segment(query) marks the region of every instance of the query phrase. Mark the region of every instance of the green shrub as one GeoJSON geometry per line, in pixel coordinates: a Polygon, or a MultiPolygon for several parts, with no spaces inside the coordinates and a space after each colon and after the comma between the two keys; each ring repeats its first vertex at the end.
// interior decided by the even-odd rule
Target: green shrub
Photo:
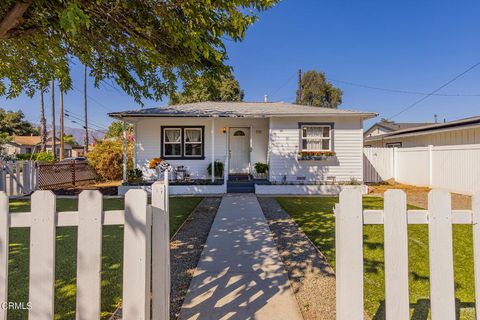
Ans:
{"type": "Polygon", "coordinates": [[[129,169],[127,173],[127,183],[130,184],[142,184],[144,183],[143,174],[142,170],[138,169],[129,169]]]}
{"type": "MultiPolygon", "coordinates": [[[[215,177],[223,177],[224,165],[223,163],[218,161],[214,161],[214,171],[215,177]]],[[[211,163],[210,163],[207,169],[209,175],[212,175],[212,167],[211,163]]]]}
{"type": "Polygon", "coordinates": [[[260,174],[263,174],[267,172],[269,168],[268,164],[256,162],[254,166],[256,172],[260,174]]]}
{"type": "Polygon", "coordinates": [[[35,155],[35,160],[40,161],[48,162],[52,162],[55,160],[54,157],[53,153],[44,151],[40,152],[35,155]]]}

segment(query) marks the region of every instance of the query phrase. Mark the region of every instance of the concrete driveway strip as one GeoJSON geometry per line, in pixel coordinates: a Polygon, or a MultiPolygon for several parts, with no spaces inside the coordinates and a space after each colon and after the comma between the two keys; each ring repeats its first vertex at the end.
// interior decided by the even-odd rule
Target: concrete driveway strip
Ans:
{"type": "Polygon", "coordinates": [[[288,277],[270,232],[268,225],[256,197],[251,194],[234,194],[224,196],[210,231],[206,244],[192,280],[178,319],[286,319],[290,320],[303,319],[289,282],[288,277]]]}

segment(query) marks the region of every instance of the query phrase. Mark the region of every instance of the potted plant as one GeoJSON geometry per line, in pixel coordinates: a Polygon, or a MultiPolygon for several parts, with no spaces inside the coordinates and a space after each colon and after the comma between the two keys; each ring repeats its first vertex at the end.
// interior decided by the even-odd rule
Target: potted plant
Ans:
{"type": "Polygon", "coordinates": [[[326,160],[333,159],[335,156],[335,152],[329,151],[302,151],[298,153],[297,158],[299,161],[314,160],[326,160]]]}
{"type": "Polygon", "coordinates": [[[157,173],[158,179],[159,180],[161,180],[161,173],[162,173],[167,170],[171,170],[171,166],[165,161],[161,158],[152,158],[149,163],[149,168],[151,169],[155,169],[157,173]]]}
{"type": "MultiPolygon", "coordinates": [[[[222,162],[218,161],[214,161],[214,176],[217,177],[223,177],[224,165],[222,162]]],[[[211,177],[212,173],[212,165],[211,162],[207,168],[208,173],[211,177]]]]}
{"type": "Polygon", "coordinates": [[[265,178],[266,176],[266,174],[269,169],[269,168],[268,164],[264,163],[257,162],[254,166],[256,174],[257,174],[257,178],[265,178]]]}

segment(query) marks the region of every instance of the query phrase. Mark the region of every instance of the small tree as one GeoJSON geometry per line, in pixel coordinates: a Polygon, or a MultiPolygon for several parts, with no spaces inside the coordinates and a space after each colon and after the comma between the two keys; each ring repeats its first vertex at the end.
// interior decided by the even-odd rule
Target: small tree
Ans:
{"type": "MultiPolygon", "coordinates": [[[[123,141],[119,139],[106,139],[97,142],[87,155],[89,163],[103,180],[109,181],[122,179],[123,173],[123,141]]],[[[133,170],[133,143],[129,142],[127,146],[127,170],[133,170]]]]}
{"type": "Polygon", "coordinates": [[[327,82],[326,78],[324,73],[311,70],[303,75],[301,79],[301,98],[297,90],[297,96],[296,103],[298,104],[323,107],[328,108],[337,108],[341,104],[343,92],[338,88],[334,87],[331,83],[327,82]]]}

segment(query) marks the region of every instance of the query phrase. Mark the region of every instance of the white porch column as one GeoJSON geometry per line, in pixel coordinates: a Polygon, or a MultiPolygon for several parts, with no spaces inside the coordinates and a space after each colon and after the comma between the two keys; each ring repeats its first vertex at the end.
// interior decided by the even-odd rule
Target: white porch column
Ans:
{"type": "Polygon", "coordinates": [[[127,176],[127,141],[126,124],[127,123],[123,122],[123,182],[126,182],[127,176]]]}
{"type": "Polygon", "coordinates": [[[214,155],[215,135],[215,126],[214,117],[212,117],[211,126],[211,164],[212,170],[211,180],[212,184],[215,180],[215,175],[214,168],[215,170],[214,163],[215,162],[214,155]]]}
{"type": "Polygon", "coordinates": [[[133,168],[136,169],[137,167],[137,138],[136,140],[137,134],[137,124],[135,121],[134,126],[134,138],[133,136],[134,142],[133,159],[133,168]]]}

